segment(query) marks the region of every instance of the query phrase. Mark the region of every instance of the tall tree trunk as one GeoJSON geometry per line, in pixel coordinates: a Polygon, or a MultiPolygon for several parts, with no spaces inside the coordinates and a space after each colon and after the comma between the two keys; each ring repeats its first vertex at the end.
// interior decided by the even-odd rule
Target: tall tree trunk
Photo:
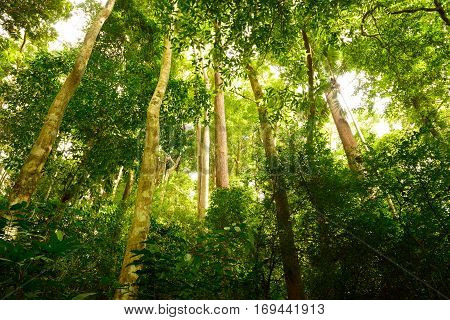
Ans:
{"type": "Polygon", "coordinates": [[[201,181],[199,192],[198,207],[198,215],[200,218],[204,218],[206,210],[208,206],[209,192],[209,154],[210,142],[209,127],[210,126],[206,125],[202,128],[201,132],[200,155],[201,169],[199,173],[199,178],[201,181]]]}
{"type": "MultiPolygon", "coordinates": [[[[326,93],[326,98],[342,143],[350,169],[358,173],[362,173],[363,170],[362,161],[358,148],[358,144],[346,119],[342,108],[337,98],[337,94],[339,91],[339,85],[335,78],[330,78],[330,87],[326,93]]],[[[386,195],[386,203],[394,218],[397,218],[397,211],[390,195],[386,195]]],[[[357,126],[358,131],[363,142],[363,144],[365,140],[357,126]]],[[[355,118],[353,119],[356,127],[357,125],[355,118]]]]}
{"type": "Polygon", "coordinates": [[[122,195],[122,202],[126,202],[128,199],[131,193],[133,187],[134,181],[134,170],[132,169],[130,169],[128,175],[127,184],[126,182],[125,188],[122,195]]]}
{"type": "MultiPolygon", "coordinates": [[[[215,126],[215,157],[216,179],[216,187],[221,188],[228,188],[229,184],[228,163],[227,136],[224,99],[223,82],[219,69],[220,64],[219,61],[219,54],[215,54],[214,61],[214,74],[215,96],[214,104],[215,126]]],[[[215,45],[217,51],[220,47],[220,27],[218,23],[215,23],[215,29],[216,33],[215,38],[215,45]]]]}
{"type": "Polygon", "coordinates": [[[197,166],[197,197],[198,195],[197,202],[197,211],[198,217],[202,217],[200,204],[200,200],[202,187],[201,188],[202,182],[202,178],[201,174],[202,170],[201,151],[202,129],[201,119],[199,119],[197,124],[196,131],[196,144],[197,166]]]}
{"type": "Polygon", "coordinates": [[[268,119],[267,110],[262,102],[263,94],[261,87],[256,77],[256,73],[252,66],[248,65],[247,68],[249,78],[257,105],[259,117],[262,139],[269,168],[272,179],[272,185],[276,209],[276,217],[285,281],[289,299],[304,299],[306,298],[300,274],[300,270],[297,252],[295,246],[287,195],[281,171],[281,167],[276,150],[272,127],[268,119]]]}
{"type": "Polygon", "coordinates": [[[111,13],[116,0],[108,0],[107,4],[97,15],[87,33],[84,40],[74,66],[51,105],[45,121],[28,157],[25,162],[16,181],[10,196],[10,206],[22,202],[29,202],[32,195],[35,191],[38,182],[41,176],[41,173],[55,141],[61,124],[64,112],[68,104],[75,92],[80,82],[85,71],[98,35],[104,23],[111,13]]]}
{"type": "Polygon", "coordinates": [[[24,30],[23,40],[19,49],[20,53],[23,53],[23,50],[25,46],[27,39],[27,30],[24,30]]]}
{"type": "Polygon", "coordinates": [[[222,81],[220,73],[217,70],[215,73],[215,90],[216,92],[214,104],[215,126],[215,145],[216,177],[216,186],[219,188],[228,188],[229,184],[228,163],[227,136],[225,115],[224,94],[222,88],[222,81]]]}
{"type": "Polygon", "coordinates": [[[58,171],[55,171],[55,172],[51,179],[49,184],[49,188],[48,188],[44,199],[46,200],[44,201],[48,201],[48,200],[50,196],[54,185],[55,185],[57,176],[58,176],[58,171]]]}
{"type": "Polygon", "coordinates": [[[307,141],[308,145],[311,145],[313,139],[315,127],[316,109],[316,104],[314,90],[314,75],[313,58],[313,54],[311,45],[306,31],[303,29],[301,30],[304,44],[306,51],[306,60],[308,79],[308,88],[309,110],[308,121],[307,126],[308,132],[307,141]]]}
{"type": "Polygon", "coordinates": [[[122,178],[123,172],[123,166],[121,166],[119,170],[119,172],[116,179],[114,180],[112,194],[112,195],[113,200],[117,191],[118,186],[122,178]]]}
{"type": "Polygon", "coordinates": [[[144,249],[145,245],[144,242],[147,238],[150,222],[150,215],[152,199],[158,171],[159,122],[160,107],[166,90],[169,78],[171,66],[171,57],[172,53],[170,40],[165,37],[164,44],[164,50],[161,62],[161,68],[158,83],[147,110],[146,131],[145,144],[139,178],[135,211],[131,227],[128,238],[126,250],[119,278],[119,282],[122,284],[123,288],[116,290],[115,299],[127,300],[132,299],[136,296],[138,289],[136,282],[138,276],[136,273],[141,267],[137,265],[130,265],[139,258],[131,251],[144,249]]]}
{"type": "Polygon", "coordinates": [[[345,117],[344,112],[337,98],[337,94],[339,89],[336,80],[333,78],[331,78],[330,83],[330,87],[326,93],[326,97],[327,101],[329,107],[341,141],[347,158],[349,167],[355,172],[359,172],[362,170],[361,163],[361,158],[358,149],[358,144],[347,121],[345,117]]]}
{"type": "Polygon", "coordinates": [[[242,145],[241,140],[238,140],[237,145],[237,147],[235,159],[235,166],[234,171],[236,176],[239,176],[240,172],[240,164],[241,150],[243,146],[242,145]]]}
{"type": "MultiPolygon", "coordinates": [[[[205,213],[208,205],[209,195],[209,176],[210,150],[210,146],[209,117],[209,113],[206,109],[203,116],[204,124],[199,119],[199,142],[198,146],[199,154],[198,163],[199,161],[198,172],[198,201],[197,205],[198,213],[198,217],[202,219],[205,217],[205,213]]],[[[202,60],[202,64],[201,66],[205,83],[206,88],[210,90],[210,86],[208,76],[202,60]]]]}

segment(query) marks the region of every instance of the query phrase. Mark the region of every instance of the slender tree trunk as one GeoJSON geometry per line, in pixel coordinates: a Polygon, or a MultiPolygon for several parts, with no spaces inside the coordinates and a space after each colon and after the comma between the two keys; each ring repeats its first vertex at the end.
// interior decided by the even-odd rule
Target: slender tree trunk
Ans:
{"type": "MultiPolygon", "coordinates": [[[[214,58],[214,74],[215,96],[214,104],[215,126],[215,158],[216,180],[216,187],[221,188],[228,188],[229,184],[228,163],[227,136],[225,111],[223,83],[219,69],[219,56],[217,53],[214,58]]],[[[219,50],[220,44],[220,27],[218,23],[215,23],[215,29],[216,33],[215,46],[217,50],[219,50]]]]}
{"type": "Polygon", "coordinates": [[[267,110],[262,102],[263,94],[261,87],[256,77],[256,73],[252,66],[248,65],[247,68],[250,81],[257,105],[261,130],[262,139],[269,168],[272,179],[272,185],[276,209],[276,214],[277,224],[285,281],[289,299],[304,299],[306,298],[300,274],[300,270],[297,252],[295,246],[287,195],[281,171],[281,167],[276,150],[272,127],[268,119],[267,110]]]}
{"type": "Polygon", "coordinates": [[[135,211],[131,227],[128,238],[126,250],[119,278],[119,282],[122,284],[123,288],[116,290],[115,299],[126,300],[135,298],[138,290],[136,282],[138,276],[136,273],[141,267],[137,265],[129,265],[138,259],[131,251],[144,249],[145,245],[144,242],[147,238],[150,222],[150,216],[152,199],[158,171],[159,122],[160,107],[165,94],[169,78],[171,66],[171,56],[172,54],[170,40],[165,38],[164,43],[165,47],[162,58],[160,74],[157,86],[148,107],[147,113],[145,145],[144,149],[139,178],[135,211]]]}
{"type": "Polygon", "coordinates": [[[239,176],[240,172],[240,159],[242,144],[241,145],[241,140],[238,140],[237,145],[236,155],[235,160],[235,169],[234,167],[235,175],[238,176],[239,176]]]}
{"type": "MultiPolygon", "coordinates": [[[[330,78],[330,87],[326,94],[326,98],[342,143],[350,169],[355,172],[362,174],[363,169],[361,157],[358,148],[358,144],[346,119],[342,108],[337,98],[337,94],[339,91],[339,85],[334,78],[330,78]]],[[[394,218],[397,218],[397,211],[390,195],[386,195],[386,202],[394,218]]],[[[364,138],[358,127],[357,128],[359,134],[364,144],[364,138]]],[[[355,126],[357,126],[356,120],[354,118],[355,126]]]]}
{"type": "Polygon", "coordinates": [[[114,198],[117,191],[118,186],[122,178],[123,172],[123,166],[121,166],[119,170],[119,172],[116,179],[114,181],[112,193],[112,198],[114,198]]]}
{"type": "Polygon", "coordinates": [[[202,128],[201,136],[200,151],[201,172],[200,170],[199,175],[199,179],[201,179],[201,183],[199,191],[198,208],[198,215],[200,218],[204,218],[206,210],[208,206],[209,192],[209,149],[210,145],[209,126],[207,125],[202,128]]]}
{"type": "Polygon", "coordinates": [[[131,193],[133,187],[134,181],[134,170],[129,168],[126,184],[120,201],[115,211],[115,225],[111,233],[111,237],[114,241],[114,245],[109,247],[109,254],[114,257],[114,263],[111,267],[111,274],[116,274],[116,271],[121,267],[119,262],[118,257],[121,251],[120,238],[123,227],[124,219],[124,215],[127,211],[130,205],[129,197],[131,193]]]}
{"type": "Polygon", "coordinates": [[[197,124],[196,133],[196,138],[197,166],[197,213],[200,218],[202,217],[202,213],[200,203],[201,194],[202,186],[202,178],[201,174],[202,170],[201,151],[202,129],[201,119],[199,119],[197,124]]]}
{"type": "Polygon", "coordinates": [[[215,125],[215,150],[216,172],[216,186],[219,188],[228,188],[229,184],[228,164],[227,136],[225,115],[224,94],[222,88],[222,81],[220,73],[217,70],[215,73],[215,88],[216,92],[214,105],[215,125]]]}
{"type": "Polygon", "coordinates": [[[309,107],[310,105],[309,111],[308,122],[307,126],[308,132],[307,141],[308,145],[311,145],[313,139],[315,127],[316,109],[316,104],[314,90],[314,75],[313,58],[313,54],[311,45],[306,31],[303,29],[301,30],[304,44],[306,51],[306,60],[308,79],[308,91],[309,107]]]}
{"type": "Polygon", "coordinates": [[[358,144],[347,121],[345,117],[344,112],[337,98],[338,89],[338,85],[333,77],[330,81],[330,87],[326,93],[326,97],[327,101],[329,107],[341,141],[347,158],[349,167],[355,172],[359,172],[362,170],[361,163],[361,158],[358,149],[358,144]]]}
{"type": "MultiPolygon", "coordinates": [[[[199,182],[198,187],[198,217],[202,219],[205,217],[205,213],[208,206],[209,194],[209,170],[210,156],[209,154],[210,150],[210,146],[209,117],[209,113],[206,109],[203,116],[204,124],[199,120],[199,139],[200,139],[198,147],[199,149],[199,155],[198,178],[199,182]]],[[[208,76],[205,68],[202,61],[201,66],[206,87],[208,90],[210,86],[208,76]]]]}
{"type": "Polygon", "coordinates": [[[55,186],[57,175],[58,177],[58,171],[56,171],[52,177],[49,183],[49,188],[48,188],[44,199],[46,200],[44,201],[48,201],[49,198],[53,189],[54,184],[55,186]]]}
{"type": "Polygon", "coordinates": [[[64,112],[68,104],[75,92],[80,82],[85,71],[98,35],[104,23],[112,12],[115,0],[108,0],[107,4],[98,14],[94,20],[86,35],[74,66],[51,105],[45,121],[37,138],[22,168],[11,193],[10,198],[10,206],[22,202],[29,202],[32,195],[35,191],[38,182],[41,176],[41,173],[55,141],[61,124],[64,112]]]}
{"type": "Polygon", "coordinates": [[[25,29],[24,33],[23,40],[19,49],[20,53],[23,53],[23,50],[25,46],[27,39],[27,32],[25,29]]]}
{"type": "Polygon", "coordinates": [[[1,171],[0,178],[0,191],[7,188],[6,187],[5,185],[4,187],[4,183],[6,179],[7,175],[7,171],[5,169],[1,168],[0,169],[0,173],[1,171]]]}
{"type": "Polygon", "coordinates": [[[126,183],[124,191],[122,195],[122,202],[126,202],[128,199],[131,193],[133,187],[134,181],[134,170],[132,169],[130,169],[128,175],[127,183],[126,183]]]}

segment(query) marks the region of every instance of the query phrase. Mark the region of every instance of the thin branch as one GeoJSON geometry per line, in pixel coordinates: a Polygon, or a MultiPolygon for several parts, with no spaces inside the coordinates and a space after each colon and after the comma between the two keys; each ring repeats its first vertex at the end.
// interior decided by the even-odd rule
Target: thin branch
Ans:
{"type": "Polygon", "coordinates": [[[22,53],[27,40],[27,32],[25,29],[22,43],[20,47],[20,52],[22,53]]]}
{"type": "Polygon", "coordinates": [[[390,14],[401,14],[408,13],[406,14],[412,13],[421,12],[438,12],[440,16],[440,18],[447,24],[445,25],[450,25],[450,22],[442,5],[438,0],[434,0],[435,7],[433,8],[427,8],[423,7],[417,8],[409,8],[396,11],[390,12],[390,14]]]}
{"type": "Polygon", "coordinates": [[[243,98],[252,102],[256,103],[256,101],[240,93],[233,89],[229,89],[228,91],[237,95],[243,98]]]}
{"type": "Polygon", "coordinates": [[[421,7],[423,8],[413,8],[403,9],[398,11],[388,12],[391,14],[397,14],[410,13],[414,13],[422,11],[427,12],[436,12],[439,10],[436,8],[427,8],[421,7]]]}

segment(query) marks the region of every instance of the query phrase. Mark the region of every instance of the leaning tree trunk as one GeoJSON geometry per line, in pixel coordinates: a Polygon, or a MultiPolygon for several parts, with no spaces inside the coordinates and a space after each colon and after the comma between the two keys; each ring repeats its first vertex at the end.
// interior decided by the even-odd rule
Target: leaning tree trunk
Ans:
{"type": "Polygon", "coordinates": [[[272,185],[276,209],[277,226],[281,252],[285,281],[289,299],[304,299],[306,298],[300,274],[300,270],[297,252],[295,246],[291,220],[286,189],[285,188],[275,144],[272,127],[268,119],[267,110],[262,102],[263,94],[261,87],[256,77],[256,73],[252,66],[248,65],[247,68],[250,81],[258,109],[262,139],[269,168],[272,179],[272,185]]]}
{"type": "Polygon", "coordinates": [[[333,77],[330,81],[330,87],[326,93],[326,98],[335,124],[347,158],[349,167],[355,172],[359,172],[362,170],[361,163],[361,158],[358,149],[358,144],[347,121],[345,117],[344,112],[337,98],[338,89],[338,85],[333,77]]]}
{"type": "Polygon", "coordinates": [[[23,202],[28,203],[37,186],[41,173],[55,141],[61,124],[64,112],[68,104],[81,81],[83,75],[85,71],[98,35],[104,23],[111,13],[116,0],[108,0],[107,4],[98,14],[87,32],[74,66],[51,105],[45,121],[28,157],[25,162],[16,181],[10,196],[10,206],[23,202]]]}
{"type": "Polygon", "coordinates": [[[141,267],[137,265],[131,265],[139,258],[132,252],[136,250],[142,250],[145,246],[144,242],[147,238],[150,222],[150,216],[151,206],[158,170],[159,123],[160,108],[167,86],[169,78],[171,66],[171,57],[172,53],[170,40],[165,37],[164,44],[165,46],[162,58],[160,74],[157,86],[148,107],[147,113],[145,145],[143,155],[138,184],[137,196],[134,216],[129,234],[125,253],[119,278],[119,281],[123,287],[116,290],[115,299],[126,300],[135,298],[138,290],[136,283],[138,276],[136,273],[141,267]]]}
{"type": "Polygon", "coordinates": [[[314,75],[313,58],[313,54],[311,45],[306,31],[303,29],[301,30],[304,44],[306,51],[306,60],[308,79],[308,91],[309,107],[309,111],[307,127],[308,131],[307,140],[308,145],[312,144],[314,134],[316,118],[316,104],[314,90],[314,75]]]}
{"type": "MultiPolygon", "coordinates": [[[[214,104],[215,126],[215,158],[216,180],[216,187],[221,188],[228,188],[229,184],[228,163],[227,136],[225,112],[225,108],[223,86],[223,81],[219,69],[219,58],[217,53],[214,58],[214,74],[215,96],[214,104]]],[[[216,34],[215,45],[218,51],[220,44],[220,27],[217,22],[215,25],[216,34]]]]}
{"type": "MultiPolygon", "coordinates": [[[[362,160],[358,148],[358,144],[346,119],[342,108],[337,98],[337,94],[339,90],[339,85],[334,78],[330,78],[330,87],[326,93],[326,98],[342,143],[347,158],[348,164],[351,170],[362,175],[363,169],[362,160]]],[[[390,211],[394,217],[397,217],[397,212],[390,195],[386,195],[386,202],[390,211]]],[[[362,133],[358,131],[362,139],[363,139],[362,133]]]]}

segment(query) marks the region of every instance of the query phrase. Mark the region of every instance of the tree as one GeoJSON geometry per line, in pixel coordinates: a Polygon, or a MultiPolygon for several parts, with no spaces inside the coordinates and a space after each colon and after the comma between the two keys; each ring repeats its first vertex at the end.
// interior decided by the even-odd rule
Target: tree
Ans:
{"type": "Polygon", "coordinates": [[[216,181],[216,187],[221,188],[227,188],[229,184],[228,161],[227,131],[226,127],[224,94],[223,89],[223,82],[220,70],[221,65],[220,62],[221,51],[220,24],[216,20],[214,23],[215,37],[215,49],[217,53],[214,56],[214,85],[215,93],[214,108],[215,130],[215,167],[216,173],[215,177],[216,181]]]}
{"type": "MultiPolygon", "coordinates": [[[[209,112],[207,108],[204,112],[202,117],[198,120],[197,127],[197,138],[198,168],[197,172],[198,176],[198,194],[197,209],[199,218],[204,218],[206,209],[207,209],[209,197],[209,181],[210,145],[209,120],[209,112]]],[[[201,57],[201,67],[206,89],[208,90],[210,86],[207,71],[203,63],[203,57],[201,57]]]]}
{"type": "Polygon", "coordinates": [[[261,134],[267,160],[268,168],[272,181],[273,195],[276,206],[276,212],[277,224],[285,281],[289,299],[304,299],[306,298],[300,274],[300,270],[297,253],[295,246],[291,220],[287,195],[285,188],[281,169],[277,154],[272,128],[267,115],[267,110],[263,103],[263,92],[259,83],[256,77],[256,73],[251,65],[247,65],[248,75],[250,81],[257,105],[261,130],[261,134]]]}
{"type": "Polygon", "coordinates": [[[54,0],[46,1],[40,0],[36,1],[30,0],[21,1],[15,0],[0,3],[0,21],[3,29],[14,39],[22,39],[22,48],[25,43],[27,38],[34,40],[41,40],[54,37],[55,31],[52,24],[62,18],[67,18],[70,11],[71,5],[69,1],[65,0],[54,0]]]}
{"type": "Polygon", "coordinates": [[[138,183],[137,196],[134,215],[127,242],[127,245],[119,278],[119,282],[125,287],[117,289],[115,299],[125,300],[132,299],[136,294],[138,289],[136,285],[137,276],[136,272],[141,268],[133,262],[137,261],[136,251],[143,249],[150,225],[150,212],[152,201],[158,170],[159,152],[158,153],[159,141],[159,117],[161,104],[168,84],[171,66],[172,52],[170,40],[166,37],[164,41],[164,50],[161,62],[161,69],[158,83],[147,110],[146,133],[145,143],[138,183]]]}
{"type": "Polygon", "coordinates": [[[361,165],[362,160],[360,156],[358,148],[358,144],[347,121],[345,116],[345,112],[342,108],[337,98],[337,95],[339,91],[339,85],[334,78],[330,78],[330,87],[326,93],[326,97],[328,104],[330,110],[347,158],[349,167],[356,172],[360,172],[362,168],[361,165]]]}
{"type": "Polygon", "coordinates": [[[51,105],[46,118],[39,135],[34,144],[26,160],[16,181],[10,196],[10,206],[23,202],[29,202],[31,197],[35,190],[43,169],[57,136],[66,107],[74,94],[83,76],[98,35],[104,23],[111,13],[115,4],[115,0],[109,0],[104,8],[98,13],[93,22],[86,35],[74,66],[51,105]]]}
{"type": "Polygon", "coordinates": [[[313,53],[312,47],[308,36],[306,31],[303,28],[301,31],[304,44],[306,51],[306,60],[308,79],[308,97],[310,106],[309,110],[308,121],[308,144],[312,143],[314,132],[316,119],[316,104],[314,78],[313,53]]]}

